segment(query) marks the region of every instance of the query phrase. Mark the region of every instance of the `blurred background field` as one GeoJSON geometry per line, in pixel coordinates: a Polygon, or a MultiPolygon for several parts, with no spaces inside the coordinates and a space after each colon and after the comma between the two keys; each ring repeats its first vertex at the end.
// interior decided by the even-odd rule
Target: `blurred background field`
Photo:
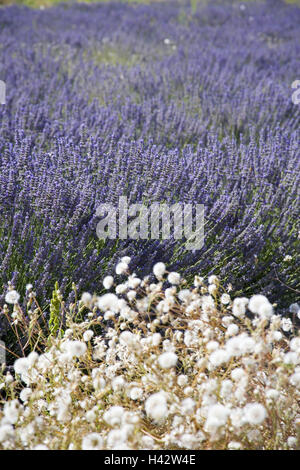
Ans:
{"type": "MultiPolygon", "coordinates": [[[[116,1],[112,2],[112,0],[64,0],[64,2],[61,0],[0,0],[0,6],[11,5],[15,4],[28,6],[36,8],[41,7],[49,7],[56,4],[63,3],[99,3],[97,2],[106,3],[117,3],[116,1]]],[[[167,2],[170,0],[118,0],[118,3],[142,3],[147,4],[161,2],[167,2]]],[[[196,8],[198,3],[210,3],[210,1],[211,0],[191,0],[191,5],[192,9],[196,8]]],[[[300,4],[300,0],[282,0],[283,2],[293,4],[300,4]]],[[[232,3],[245,3],[250,1],[254,2],[257,0],[246,0],[242,1],[238,0],[232,0],[232,3]]],[[[278,4],[278,0],[265,0],[276,5],[277,2],[278,4]]],[[[214,1],[211,3],[215,3],[214,1]]]]}

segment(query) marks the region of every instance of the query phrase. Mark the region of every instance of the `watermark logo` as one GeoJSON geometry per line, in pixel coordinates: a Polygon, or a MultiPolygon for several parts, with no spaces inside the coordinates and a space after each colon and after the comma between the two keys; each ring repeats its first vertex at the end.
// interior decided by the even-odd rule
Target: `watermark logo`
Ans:
{"type": "Polygon", "coordinates": [[[0,341],[0,365],[6,363],[6,350],[5,343],[2,341],[0,341]]]}
{"type": "Polygon", "coordinates": [[[300,80],[296,80],[292,83],[291,88],[297,90],[293,92],[292,96],[292,100],[293,104],[297,105],[300,104],[300,80]]]}
{"type": "Polygon", "coordinates": [[[171,239],[172,233],[175,240],[185,240],[185,248],[188,250],[198,250],[202,248],[204,243],[204,205],[200,204],[186,204],[176,203],[170,206],[164,203],[154,202],[149,206],[139,203],[128,205],[128,201],[126,196],[121,196],[119,200],[118,206],[106,203],[99,205],[95,214],[103,219],[97,225],[96,233],[99,239],[122,239],[161,240],[171,239]]]}
{"type": "Polygon", "coordinates": [[[6,85],[4,81],[0,80],[0,104],[6,104],[6,85]]]}

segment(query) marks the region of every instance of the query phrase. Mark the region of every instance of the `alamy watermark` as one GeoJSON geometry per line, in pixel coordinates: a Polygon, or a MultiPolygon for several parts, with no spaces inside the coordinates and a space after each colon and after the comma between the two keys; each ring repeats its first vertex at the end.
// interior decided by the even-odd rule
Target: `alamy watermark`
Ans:
{"type": "Polygon", "coordinates": [[[6,350],[5,343],[2,341],[0,341],[0,365],[6,363],[6,350]]]}
{"type": "Polygon", "coordinates": [[[0,104],[6,104],[6,85],[4,81],[0,80],[0,104]]]}
{"type": "Polygon", "coordinates": [[[132,204],[128,205],[128,201],[126,196],[121,196],[117,206],[108,203],[100,204],[95,214],[103,219],[98,223],[96,231],[99,239],[118,239],[165,240],[171,238],[172,234],[175,240],[184,239],[186,250],[198,250],[202,248],[204,243],[204,205],[200,204],[186,204],[176,203],[170,206],[164,203],[155,202],[148,206],[140,203],[132,204]]]}
{"type": "Polygon", "coordinates": [[[300,104],[300,80],[296,80],[292,83],[291,88],[297,90],[293,92],[292,96],[292,100],[293,104],[297,105],[300,104]]]}

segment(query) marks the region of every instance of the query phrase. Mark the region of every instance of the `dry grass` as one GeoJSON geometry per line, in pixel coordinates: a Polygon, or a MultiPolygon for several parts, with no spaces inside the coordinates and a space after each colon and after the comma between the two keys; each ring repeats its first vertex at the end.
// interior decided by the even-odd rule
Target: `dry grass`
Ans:
{"type": "MultiPolygon", "coordinates": [[[[23,349],[30,347],[33,352],[15,362],[14,373],[3,371],[0,377],[0,388],[3,397],[0,410],[0,449],[217,449],[297,449],[300,444],[300,339],[291,322],[278,316],[264,296],[234,300],[230,299],[230,288],[224,289],[216,277],[209,278],[208,283],[196,276],[194,289],[186,289],[184,280],[171,275],[168,280],[177,284],[168,289],[163,289],[163,282],[168,274],[160,265],[163,278],[154,283],[129,275],[126,281],[110,287],[111,279],[106,279],[107,286],[118,292],[117,297],[113,292],[100,297],[86,293],[67,310],[57,286],[52,299],[50,321],[46,326],[32,290],[28,289],[28,309],[26,316],[18,304],[3,309],[23,349]],[[65,326],[60,322],[65,317],[65,326]]],[[[17,294],[11,290],[7,300],[17,300],[17,294]]]]}

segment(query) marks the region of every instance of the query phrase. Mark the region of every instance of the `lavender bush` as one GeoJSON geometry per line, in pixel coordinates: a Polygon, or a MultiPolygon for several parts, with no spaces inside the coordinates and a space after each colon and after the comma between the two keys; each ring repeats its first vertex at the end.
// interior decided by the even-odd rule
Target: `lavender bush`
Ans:
{"type": "Polygon", "coordinates": [[[275,11],[267,4],[247,3],[243,10],[238,3],[215,2],[211,5],[199,5],[194,13],[189,4],[170,3],[134,6],[118,4],[60,6],[42,11],[18,7],[1,8],[0,13],[0,78],[7,84],[7,99],[0,109],[0,252],[1,291],[5,294],[9,281],[23,294],[28,281],[32,283],[42,306],[47,304],[56,280],[69,302],[74,300],[73,281],[79,290],[99,291],[102,274],[109,273],[120,256],[132,255],[131,269],[143,276],[157,260],[167,262],[171,269],[182,272],[189,281],[196,272],[203,275],[218,274],[224,282],[232,283],[236,293],[261,292],[286,307],[297,294],[299,231],[297,223],[299,196],[299,129],[300,107],[293,104],[291,84],[298,77],[300,8],[279,3],[275,11]],[[156,201],[204,204],[206,208],[205,245],[201,251],[189,252],[177,240],[153,241],[114,240],[103,242],[96,237],[96,208],[103,202],[116,203],[121,195],[126,195],[130,202],[156,201]]]}

